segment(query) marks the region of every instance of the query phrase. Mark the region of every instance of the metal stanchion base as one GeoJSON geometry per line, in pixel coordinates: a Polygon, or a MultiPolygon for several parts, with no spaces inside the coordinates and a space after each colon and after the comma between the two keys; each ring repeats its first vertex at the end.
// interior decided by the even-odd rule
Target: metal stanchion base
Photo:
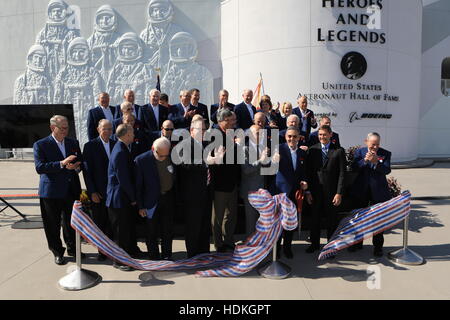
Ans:
{"type": "Polygon", "coordinates": [[[78,269],[64,277],[59,280],[59,285],[62,289],[72,291],[81,290],[89,288],[94,286],[101,281],[101,277],[98,273],[88,270],[82,269],[78,269]]]}
{"type": "Polygon", "coordinates": [[[424,259],[419,255],[413,251],[408,248],[401,248],[401,249],[391,252],[388,254],[388,258],[396,263],[400,264],[411,265],[420,265],[424,263],[424,259]]]}
{"type": "Polygon", "coordinates": [[[259,274],[264,277],[270,279],[282,279],[286,278],[290,275],[291,269],[290,267],[283,263],[279,261],[270,261],[263,267],[258,270],[259,274]]]}
{"type": "Polygon", "coordinates": [[[43,228],[43,223],[42,218],[38,216],[39,217],[28,217],[22,220],[16,222],[10,227],[13,229],[39,229],[43,228]]]}

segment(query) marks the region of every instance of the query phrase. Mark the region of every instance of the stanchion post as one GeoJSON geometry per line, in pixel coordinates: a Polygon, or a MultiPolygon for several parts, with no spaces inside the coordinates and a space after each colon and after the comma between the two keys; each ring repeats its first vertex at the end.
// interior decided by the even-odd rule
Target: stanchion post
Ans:
{"type": "Polygon", "coordinates": [[[76,291],[86,289],[94,286],[100,282],[101,278],[99,274],[95,272],[88,270],[82,268],[81,257],[81,238],[80,234],[76,231],[76,269],[72,272],[59,280],[59,285],[62,289],[70,291],[76,291]]]}
{"type": "Polygon", "coordinates": [[[269,279],[273,279],[277,280],[286,278],[290,275],[291,271],[291,268],[285,264],[279,261],[277,261],[277,242],[275,242],[273,249],[273,256],[272,261],[269,262],[264,266],[258,270],[259,274],[264,277],[269,279]]]}
{"type": "Polygon", "coordinates": [[[412,250],[408,248],[408,243],[409,221],[409,215],[404,219],[403,242],[403,248],[393,251],[388,254],[388,258],[396,263],[400,264],[409,265],[420,265],[424,263],[424,259],[418,254],[412,250]]]}

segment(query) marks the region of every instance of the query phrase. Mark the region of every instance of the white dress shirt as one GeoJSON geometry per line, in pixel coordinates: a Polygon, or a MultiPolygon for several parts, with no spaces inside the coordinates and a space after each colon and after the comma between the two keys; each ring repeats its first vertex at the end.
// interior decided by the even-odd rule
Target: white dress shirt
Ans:
{"type": "Polygon", "coordinates": [[[112,112],[110,108],[108,107],[99,106],[102,110],[106,119],[109,120],[112,124],[114,119],[112,112]]]}
{"type": "Polygon", "coordinates": [[[296,170],[297,160],[297,153],[298,147],[297,147],[294,149],[293,150],[290,146],[289,148],[291,155],[294,171],[296,170]]]}
{"type": "Polygon", "coordinates": [[[245,106],[246,105],[252,119],[254,118],[254,114],[253,109],[251,104],[246,104],[245,102],[245,106]]]}
{"type": "Polygon", "coordinates": [[[106,152],[108,159],[110,159],[110,144],[109,139],[107,142],[103,141],[103,140],[100,136],[100,139],[106,152]]]}
{"type": "Polygon", "coordinates": [[[62,154],[64,159],[66,158],[65,144],[64,139],[62,140],[64,141],[60,142],[55,138],[53,134],[52,135],[52,136],[56,143],[62,154]]]}

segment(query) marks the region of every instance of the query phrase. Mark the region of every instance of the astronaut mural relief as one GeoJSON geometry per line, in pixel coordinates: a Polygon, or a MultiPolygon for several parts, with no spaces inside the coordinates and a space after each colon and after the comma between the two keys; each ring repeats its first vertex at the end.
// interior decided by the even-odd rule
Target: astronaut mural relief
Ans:
{"type": "Polygon", "coordinates": [[[161,90],[168,94],[171,102],[177,102],[180,90],[198,88],[201,92],[203,102],[209,105],[213,102],[213,77],[210,71],[196,61],[198,53],[197,42],[194,37],[172,22],[174,15],[174,9],[170,0],[150,0],[146,9],[147,27],[139,33],[131,32],[119,32],[120,28],[117,11],[109,5],[102,5],[96,12],[93,24],[93,33],[86,39],[81,37],[80,23],[73,23],[76,13],[71,5],[62,0],[50,0],[47,10],[47,20],[44,27],[37,36],[36,43],[31,45],[27,55],[25,72],[16,79],[14,87],[14,104],[53,104],[65,103],[74,105],[75,129],[81,145],[87,142],[87,120],[88,110],[96,106],[97,95],[104,91],[110,93],[111,105],[121,104],[125,89],[132,89],[135,93],[135,104],[147,104],[149,92],[156,87],[158,73],[161,79],[161,90]]]}

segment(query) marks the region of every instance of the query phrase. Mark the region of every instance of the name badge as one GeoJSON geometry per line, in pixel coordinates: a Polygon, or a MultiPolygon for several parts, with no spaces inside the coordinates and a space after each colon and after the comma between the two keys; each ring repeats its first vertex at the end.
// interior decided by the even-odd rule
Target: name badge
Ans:
{"type": "Polygon", "coordinates": [[[167,167],[168,172],[172,174],[174,173],[174,169],[172,165],[171,165],[167,167]]]}

